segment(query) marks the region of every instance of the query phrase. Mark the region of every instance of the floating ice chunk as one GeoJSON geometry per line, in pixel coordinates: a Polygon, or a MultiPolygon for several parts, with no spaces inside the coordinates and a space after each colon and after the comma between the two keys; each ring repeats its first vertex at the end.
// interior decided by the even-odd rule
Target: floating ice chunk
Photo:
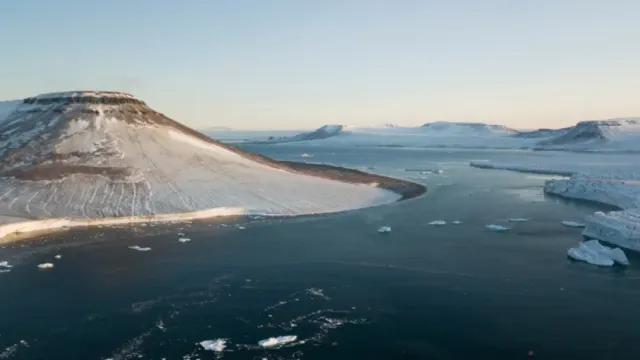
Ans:
{"type": "Polygon", "coordinates": [[[57,259],[61,259],[62,257],[62,255],[58,255],[60,254],[54,256],[56,257],[53,258],[57,259]]]}
{"type": "Polygon", "coordinates": [[[568,227],[579,228],[583,228],[586,226],[585,224],[572,221],[562,221],[562,224],[568,227]]]}
{"type": "Polygon", "coordinates": [[[391,227],[387,226],[383,226],[378,229],[379,234],[380,233],[390,233],[392,231],[391,227]]]}
{"type": "Polygon", "coordinates": [[[441,226],[446,225],[446,221],[442,220],[435,220],[437,221],[433,221],[429,223],[428,224],[428,225],[435,226],[441,226]]]}
{"type": "Polygon", "coordinates": [[[586,262],[590,264],[601,266],[612,266],[614,263],[613,259],[603,253],[598,252],[591,247],[587,246],[586,247],[584,243],[580,243],[578,247],[568,249],[567,254],[570,257],[576,260],[586,262]]]}
{"type": "Polygon", "coordinates": [[[242,226],[240,226],[236,227],[240,230],[243,230],[247,228],[243,226],[242,226]]]}
{"type": "Polygon", "coordinates": [[[526,222],[529,220],[526,218],[513,218],[509,219],[509,222],[526,222]]]}
{"type": "Polygon", "coordinates": [[[10,272],[11,271],[12,265],[9,265],[7,261],[1,261],[0,264],[0,273],[10,272]]]}
{"type": "Polygon", "coordinates": [[[38,268],[42,269],[46,269],[53,268],[54,266],[54,264],[50,263],[42,263],[44,264],[40,264],[39,263],[38,268]]]}
{"type": "Polygon", "coordinates": [[[486,225],[485,227],[490,230],[494,231],[501,232],[509,230],[509,228],[503,226],[491,224],[490,225],[486,225]]]}
{"type": "Polygon", "coordinates": [[[137,245],[133,245],[135,246],[130,246],[129,249],[140,251],[149,251],[152,249],[149,247],[141,247],[137,245]]]}
{"type": "Polygon", "coordinates": [[[258,344],[259,345],[265,348],[270,348],[289,343],[293,342],[297,340],[297,336],[295,335],[289,335],[285,336],[273,337],[259,341],[258,344]]]}
{"type": "Polygon", "coordinates": [[[182,237],[181,237],[177,240],[182,243],[190,242],[191,240],[190,238],[182,237]]]}
{"type": "Polygon", "coordinates": [[[597,240],[590,240],[584,241],[581,245],[593,251],[603,255],[607,256],[617,263],[627,266],[630,264],[628,259],[623,251],[619,248],[611,248],[603,245],[597,240]]]}
{"type": "Polygon", "coordinates": [[[301,153],[301,157],[305,158],[312,157],[312,155],[305,153],[303,153],[302,155],[301,153]]]}
{"type": "Polygon", "coordinates": [[[214,340],[206,340],[199,343],[205,350],[213,351],[218,352],[223,352],[226,347],[227,340],[223,339],[216,339],[214,340]]]}
{"type": "Polygon", "coordinates": [[[452,224],[457,225],[462,224],[462,222],[458,220],[456,220],[452,222],[452,224]]]}

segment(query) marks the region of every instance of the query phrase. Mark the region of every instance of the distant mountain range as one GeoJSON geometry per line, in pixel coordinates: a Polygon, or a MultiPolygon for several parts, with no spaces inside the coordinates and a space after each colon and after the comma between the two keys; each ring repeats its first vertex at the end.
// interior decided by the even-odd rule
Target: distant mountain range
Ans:
{"type": "Polygon", "coordinates": [[[278,144],[304,142],[311,145],[321,144],[328,145],[382,146],[401,147],[407,146],[428,147],[491,148],[513,148],[549,150],[598,151],[640,151],[640,118],[619,118],[617,119],[587,121],[579,122],[574,126],[558,129],[540,129],[528,131],[521,131],[501,125],[481,123],[459,122],[447,122],[443,121],[428,123],[418,127],[406,127],[390,124],[371,126],[354,126],[335,124],[323,126],[313,131],[296,134],[292,136],[273,136],[256,142],[278,144]]]}

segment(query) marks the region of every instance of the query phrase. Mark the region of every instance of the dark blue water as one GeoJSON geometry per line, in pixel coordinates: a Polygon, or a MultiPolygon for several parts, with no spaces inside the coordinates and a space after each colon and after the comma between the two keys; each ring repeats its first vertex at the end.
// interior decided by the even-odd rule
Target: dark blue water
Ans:
{"type": "Polygon", "coordinates": [[[598,207],[543,196],[541,188],[546,177],[471,168],[465,164],[472,159],[498,159],[511,154],[500,152],[441,151],[390,149],[334,149],[254,146],[250,149],[284,159],[297,159],[304,152],[314,155],[309,160],[359,167],[375,166],[378,172],[413,178],[429,185],[429,193],[420,199],[343,214],[282,220],[238,219],[203,223],[73,231],[0,248],[0,261],[8,260],[15,265],[11,272],[0,274],[0,359],[370,359],[526,359],[530,350],[539,359],[635,359],[640,352],[639,268],[599,268],[566,260],[566,249],[580,240],[580,230],[563,227],[560,220],[580,220],[598,207]],[[281,348],[266,350],[256,345],[259,340],[278,335],[298,335],[298,341],[281,348]],[[197,342],[220,338],[229,339],[224,353],[205,351],[197,342]],[[420,175],[403,169],[439,167],[445,171],[439,175],[420,175]],[[483,229],[488,223],[514,227],[510,232],[496,233],[483,229]],[[426,223],[437,220],[460,220],[463,224],[434,227],[426,223]],[[393,233],[382,236],[375,231],[382,225],[392,225],[393,233]],[[153,250],[141,253],[127,248],[132,245],[149,246],[153,250]],[[53,270],[38,270],[37,263],[55,262],[53,270]],[[506,219],[517,217],[531,218],[529,222],[513,224],[506,219]],[[187,244],[177,242],[179,231],[193,240],[187,244]]]}

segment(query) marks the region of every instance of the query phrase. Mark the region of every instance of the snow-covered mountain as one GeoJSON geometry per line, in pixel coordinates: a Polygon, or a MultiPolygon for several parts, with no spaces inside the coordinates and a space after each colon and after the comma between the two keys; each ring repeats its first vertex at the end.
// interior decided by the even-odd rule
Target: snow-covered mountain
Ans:
{"type": "Polygon", "coordinates": [[[492,136],[496,135],[498,136],[518,134],[518,131],[502,125],[498,125],[482,123],[458,122],[451,122],[439,121],[425,124],[421,127],[433,135],[452,136],[492,136]]]}
{"type": "Polygon", "coordinates": [[[334,168],[276,161],[220,143],[157,112],[132,95],[116,92],[97,92],[88,91],[46,94],[3,105],[4,112],[0,120],[0,224],[28,219],[66,218],[98,218],[192,212],[215,208],[235,209],[231,213],[261,213],[277,215],[291,215],[339,211],[385,203],[399,199],[404,190],[420,192],[419,185],[388,178],[334,168]]]}
{"type": "Polygon", "coordinates": [[[545,148],[577,150],[600,150],[635,151],[640,150],[640,118],[617,118],[619,119],[583,121],[578,123],[574,126],[567,129],[562,133],[547,139],[540,141],[538,145],[545,148]]]}
{"type": "Polygon", "coordinates": [[[301,133],[293,136],[273,137],[263,142],[281,144],[303,142],[308,145],[339,146],[370,146],[415,147],[468,148],[500,148],[579,151],[607,151],[636,152],[640,151],[640,118],[622,118],[618,119],[580,122],[574,126],[557,129],[544,129],[520,131],[502,125],[462,122],[447,122],[443,121],[428,123],[420,127],[405,127],[393,125],[369,126],[326,125],[314,131],[301,133]]]}
{"type": "Polygon", "coordinates": [[[546,139],[558,136],[563,135],[571,129],[571,127],[566,128],[556,129],[541,129],[526,131],[520,131],[512,136],[522,138],[529,139],[546,139]]]}
{"type": "Polygon", "coordinates": [[[517,148],[534,145],[535,141],[526,142],[512,137],[517,131],[504,126],[479,123],[449,122],[432,122],[419,127],[405,127],[389,124],[371,126],[326,125],[314,131],[302,133],[294,136],[271,139],[270,143],[283,143],[304,142],[309,145],[382,146],[402,147],[407,146],[432,147],[494,148],[517,148]]]}

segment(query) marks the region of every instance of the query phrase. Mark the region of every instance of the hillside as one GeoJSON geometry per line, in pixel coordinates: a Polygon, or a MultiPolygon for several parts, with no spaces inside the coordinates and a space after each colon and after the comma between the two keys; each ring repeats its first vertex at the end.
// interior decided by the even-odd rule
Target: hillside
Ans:
{"type": "Polygon", "coordinates": [[[22,100],[0,120],[0,217],[4,222],[65,217],[92,219],[108,217],[143,216],[232,208],[237,213],[256,213],[272,215],[293,215],[340,211],[386,203],[424,191],[424,187],[398,180],[346,170],[277,161],[243,151],[216,141],[165,116],[131,95],[123,93],[86,91],[46,94],[22,100]]]}
{"type": "Polygon", "coordinates": [[[606,150],[629,151],[636,151],[640,150],[640,118],[617,118],[619,119],[583,121],[581,122],[554,137],[540,141],[538,145],[545,148],[579,150],[606,150]]]}

